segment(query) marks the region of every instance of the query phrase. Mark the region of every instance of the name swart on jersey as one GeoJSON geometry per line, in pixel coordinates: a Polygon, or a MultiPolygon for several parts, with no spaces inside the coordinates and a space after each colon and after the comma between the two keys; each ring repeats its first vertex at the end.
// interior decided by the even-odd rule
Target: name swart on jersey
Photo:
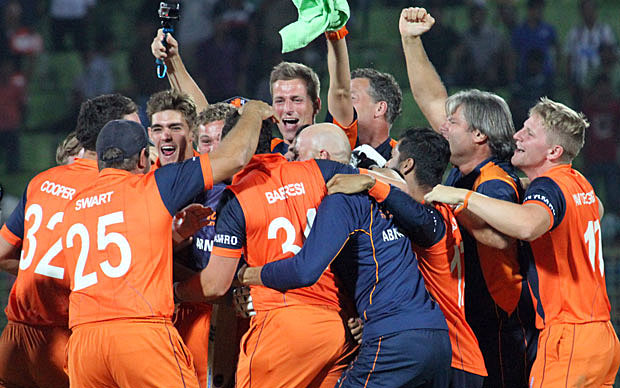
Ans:
{"type": "Polygon", "coordinates": [[[232,236],[223,234],[216,234],[214,238],[213,242],[221,244],[230,245],[237,245],[238,243],[238,239],[236,236],[232,236]]]}
{"type": "Polygon", "coordinates": [[[593,190],[586,193],[576,193],[572,195],[576,205],[578,206],[585,205],[590,205],[594,203],[596,199],[596,195],[595,195],[593,190]]]}
{"type": "Polygon", "coordinates": [[[43,182],[40,188],[42,192],[50,194],[54,196],[60,197],[64,199],[72,200],[73,196],[76,192],[76,189],[59,184],[47,180],[43,182]]]}
{"type": "Polygon", "coordinates": [[[211,252],[213,248],[213,245],[214,241],[212,240],[195,237],[195,244],[196,248],[200,250],[205,251],[211,252]]]}
{"type": "Polygon", "coordinates": [[[89,208],[103,204],[111,202],[111,195],[115,192],[112,191],[104,193],[85,198],[80,199],[76,201],[75,210],[78,211],[82,209],[89,208]]]}
{"type": "Polygon", "coordinates": [[[387,229],[382,232],[383,241],[386,242],[393,241],[404,237],[404,235],[395,228],[389,228],[391,229],[387,229]]]}
{"type": "Polygon", "coordinates": [[[272,204],[279,200],[284,200],[290,197],[302,195],[306,194],[306,192],[303,183],[300,182],[296,183],[292,183],[281,187],[275,190],[264,193],[269,204],[272,204]]]}

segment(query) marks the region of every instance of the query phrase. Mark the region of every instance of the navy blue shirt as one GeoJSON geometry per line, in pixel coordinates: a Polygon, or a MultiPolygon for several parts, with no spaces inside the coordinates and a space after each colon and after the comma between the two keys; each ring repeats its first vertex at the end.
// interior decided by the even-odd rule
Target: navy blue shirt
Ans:
{"type": "Polygon", "coordinates": [[[363,339],[369,339],[397,332],[414,329],[447,329],[445,319],[439,307],[431,298],[425,287],[423,278],[418,270],[416,257],[411,247],[411,241],[400,232],[390,217],[380,210],[376,202],[364,194],[349,195],[335,194],[326,197],[318,208],[314,225],[301,251],[291,258],[266,264],[262,271],[262,281],[266,286],[281,290],[308,286],[316,282],[326,268],[338,255],[345,244],[349,246],[349,255],[337,258],[347,262],[342,264],[357,268],[354,295],[358,313],[364,320],[363,339]]]}
{"type": "Polygon", "coordinates": [[[533,180],[526,191],[524,201],[535,200],[542,202],[548,207],[553,215],[553,223],[551,230],[555,229],[562,222],[566,209],[566,204],[564,196],[559,186],[550,177],[540,177],[533,180]]]}

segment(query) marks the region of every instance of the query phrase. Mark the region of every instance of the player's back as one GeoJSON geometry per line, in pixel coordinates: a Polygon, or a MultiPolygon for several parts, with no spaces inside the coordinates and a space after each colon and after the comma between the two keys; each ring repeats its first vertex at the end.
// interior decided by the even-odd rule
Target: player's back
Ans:
{"type": "MultiPolygon", "coordinates": [[[[606,289],[604,273],[604,263],[601,242],[599,203],[592,187],[585,177],[568,165],[561,165],[542,174],[543,179],[550,178],[561,189],[565,206],[563,218],[546,233],[531,243],[536,263],[536,274],[529,277],[535,296],[542,304],[544,322],[537,316],[537,324],[539,328],[555,323],[583,323],[610,320],[610,305],[606,289]]],[[[527,195],[525,202],[538,199],[527,195]]]]}
{"type": "Polygon", "coordinates": [[[418,265],[425,281],[426,286],[440,306],[448,325],[452,349],[452,367],[483,376],[486,375],[485,363],[476,338],[470,326],[466,321],[464,297],[465,286],[464,271],[463,240],[455,217],[451,209],[448,205],[438,203],[434,206],[442,215],[446,228],[446,232],[441,240],[428,248],[412,245],[418,258],[418,265]]]}
{"type": "MultiPolygon", "coordinates": [[[[256,155],[231,188],[245,213],[246,230],[245,259],[249,266],[258,266],[273,261],[291,257],[299,251],[310,230],[319,204],[326,193],[324,178],[316,162],[312,160],[301,162],[288,162],[279,155],[256,155]]],[[[252,286],[251,291],[255,310],[266,310],[290,305],[303,304],[326,305],[339,308],[339,294],[333,274],[328,268],[316,284],[310,287],[282,292],[260,286],[252,286]]]]}
{"type": "MultiPolygon", "coordinates": [[[[399,231],[393,220],[380,209],[376,202],[364,194],[347,195],[335,194],[327,197],[323,202],[322,207],[336,212],[337,208],[343,208],[347,211],[338,214],[339,219],[333,222],[342,223],[342,227],[334,226],[334,228],[345,228],[349,235],[347,241],[347,257],[340,255],[333,265],[339,275],[341,268],[357,268],[354,281],[355,287],[355,300],[358,313],[364,320],[364,338],[376,338],[383,335],[410,329],[447,329],[444,316],[439,307],[428,293],[409,239],[399,231]]],[[[316,231],[326,235],[327,231],[316,231]]],[[[351,276],[351,272],[346,270],[347,276],[351,276]]]]}
{"type": "Polygon", "coordinates": [[[155,172],[144,175],[136,175],[119,169],[104,169],[94,183],[83,191],[67,206],[62,232],[66,239],[65,264],[71,284],[70,307],[70,327],[86,323],[122,318],[144,318],[171,317],[173,311],[172,284],[172,243],[170,238],[172,217],[163,201],[158,189],[155,172]]]}
{"type": "Polygon", "coordinates": [[[75,198],[80,191],[94,180],[98,174],[96,161],[78,158],[74,163],[49,169],[35,176],[29,183],[23,198],[16,210],[21,215],[21,224],[8,222],[7,226],[13,235],[23,239],[22,254],[19,265],[19,272],[11,291],[6,311],[8,320],[34,325],[59,326],[67,327],[68,317],[68,307],[69,285],[66,271],[59,262],[57,256],[64,247],[64,241],[54,235],[54,231],[58,228],[64,217],[64,209],[68,202],[75,198]]]}

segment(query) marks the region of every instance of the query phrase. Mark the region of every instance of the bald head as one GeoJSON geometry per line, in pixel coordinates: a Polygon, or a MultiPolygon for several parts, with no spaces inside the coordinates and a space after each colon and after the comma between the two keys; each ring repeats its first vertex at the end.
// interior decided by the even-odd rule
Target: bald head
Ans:
{"type": "Polygon", "coordinates": [[[350,160],[351,152],[349,141],[342,129],[336,125],[329,123],[320,123],[311,125],[301,131],[295,140],[293,147],[293,151],[297,156],[296,160],[321,159],[327,159],[343,163],[348,164],[350,160]]]}

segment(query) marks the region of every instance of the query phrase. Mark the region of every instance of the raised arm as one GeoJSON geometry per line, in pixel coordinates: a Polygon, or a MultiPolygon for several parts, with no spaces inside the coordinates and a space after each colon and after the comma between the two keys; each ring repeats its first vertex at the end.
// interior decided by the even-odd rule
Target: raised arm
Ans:
{"type": "Polygon", "coordinates": [[[353,122],[354,116],[354,111],[351,96],[351,80],[349,59],[346,38],[338,39],[326,38],[328,52],[327,57],[329,77],[329,86],[327,99],[328,103],[328,109],[330,113],[338,123],[347,126],[353,122]]]}
{"type": "Polygon", "coordinates": [[[439,131],[440,126],[446,121],[445,104],[448,94],[440,78],[425,52],[420,36],[430,29],[435,22],[434,18],[422,8],[406,8],[402,10],[399,22],[399,27],[403,49],[405,56],[408,76],[411,89],[414,99],[430,124],[435,131],[439,131]]]}
{"type": "Polygon", "coordinates": [[[269,119],[273,119],[277,120],[276,115],[271,106],[261,101],[253,100],[247,103],[243,106],[239,120],[230,132],[221,142],[217,148],[209,154],[214,183],[220,182],[232,176],[246,165],[254,153],[256,149],[263,120],[269,119]]]}
{"type": "Polygon", "coordinates": [[[164,60],[167,67],[167,76],[170,84],[173,89],[190,95],[196,104],[198,113],[208,107],[208,102],[205,96],[187,70],[181,58],[179,51],[178,43],[174,37],[170,34],[166,34],[167,49],[163,44],[164,34],[162,29],[159,29],[157,35],[154,39],[151,45],[151,50],[155,58],[164,60]]]}

